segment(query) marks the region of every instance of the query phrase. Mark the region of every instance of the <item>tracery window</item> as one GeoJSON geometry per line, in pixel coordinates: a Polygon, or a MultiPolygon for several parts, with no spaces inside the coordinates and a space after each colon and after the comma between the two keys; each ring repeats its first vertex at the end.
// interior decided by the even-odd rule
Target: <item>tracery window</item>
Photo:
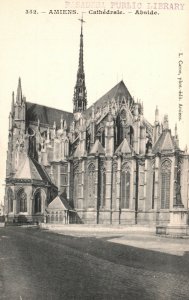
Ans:
{"type": "Polygon", "coordinates": [[[133,148],[134,133],[134,130],[132,126],[129,126],[130,129],[129,134],[129,138],[130,144],[133,148]]]}
{"type": "Polygon", "coordinates": [[[127,209],[129,208],[130,196],[130,168],[128,164],[129,163],[125,163],[122,167],[121,176],[121,208],[125,208],[127,209]]]}
{"type": "Polygon", "coordinates": [[[68,182],[68,165],[66,164],[62,165],[60,165],[60,188],[61,192],[64,191],[67,186],[68,182]]]}
{"type": "Polygon", "coordinates": [[[104,127],[102,127],[98,130],[97,135],[97,136],[99,140],[103,147],[105,147],[105,132],[104,127]]]}
{"type": "Polygon", "coordinates": [[[161,208],[164,209],[169,209],[170,203],[170,187],[171,169],[171,162],[167,160],[166,160],[162,163],[161,170],[161,208]]]}
{"type": "Polygon", "coordinates": [[[24,193],[24,189],[22,189],[18,191],[17,196],[17,211],[20,212],[27,212],[27,196],[25,192],[24,193]]]}
{"type": "Polygon", "coordinates": [[[40,213],[41,211],[41,193],[39,189],[35,194],[34,199],[34,213],[40,213]]]}

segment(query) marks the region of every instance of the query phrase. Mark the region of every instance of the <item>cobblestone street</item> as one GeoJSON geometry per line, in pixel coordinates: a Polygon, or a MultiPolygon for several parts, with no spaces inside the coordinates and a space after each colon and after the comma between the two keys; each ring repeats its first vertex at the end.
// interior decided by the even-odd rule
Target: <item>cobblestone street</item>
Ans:
{"type": "Polygon", "coordinates": [[[82,236],[82,232],[78,231],[53,233],[35,228],[11,227],[7,228],[0,228],[0,299],[26,299],[30,300],[37,299],[82,299],[167,299],[188,299],[189,289],[188,283],[189,267],[189,239],[171,239],[155,237],[152,233],[137,232],[117,233],[110,235],[110,232],[96,235],[88,233],[82,236]]]}

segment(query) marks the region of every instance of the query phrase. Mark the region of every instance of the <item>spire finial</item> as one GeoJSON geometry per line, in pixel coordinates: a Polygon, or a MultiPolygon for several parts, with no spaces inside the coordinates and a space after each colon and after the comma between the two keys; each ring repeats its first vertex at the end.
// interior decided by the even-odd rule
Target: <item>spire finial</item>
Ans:
{"type": "Polygon", "coordinates": [[[48,126],[47,131],[47,140],[49,143],[50,137],[50,130],[48,126]]]}
{"type": "Polygon", "coordinates": [[[63,129],[63,115],[61,115],[61,121],[60,119],[61,129],[63,129]]]}
{"type": "Polygon", "coordinates": [[[91,117],[93,121],[95,117],[95,116],[94,103],[92,106],[92,114],[91,117]]]}
{"type": "Polygon", "coordinates": [[[21,82],[21,78],[19,77],[17,90],[16,103],[20,105],[21,103],[22,105],[22,91],[21,82]]]}
{"type": "Polygon", "coordinates": [[[178,135],[177,128],[177,123],[175,123],[175,137],[179,136],[178,135]]]}
{"type": "Polygon", "coordinates": [[[169,129],[168,115],[166,113],[164,116],[163,124],[163,128],[164,130],[169,129]]]}
{"type": "Polygon", "coordinates": [[[158,106],[156,106],[155,113],[155,125],[159,125],[159,111],[158,106]]]}
{"type": "Polygon", "coordinates": [[[143,100],[141,103],[141,115],[143,115],[144,111],[143,100]]]}
{"type": "Polygon", "coordinates": [[[53,126],[53,136],[55,139],[56,135],[56,121],[54,121],[53,126]]]}
{"type": "Polygon", "coordinates": [[[65,119],[64,124],[64,130],[67,130],[67,123],[65,119]]]}
{"type": "Polygon", "coordinates": [[[83,35],[83,23],[85,22],[83,18],[83,11],[82,14],[81,19],[77,19],[81,22],[81,35],[83,35]]]}

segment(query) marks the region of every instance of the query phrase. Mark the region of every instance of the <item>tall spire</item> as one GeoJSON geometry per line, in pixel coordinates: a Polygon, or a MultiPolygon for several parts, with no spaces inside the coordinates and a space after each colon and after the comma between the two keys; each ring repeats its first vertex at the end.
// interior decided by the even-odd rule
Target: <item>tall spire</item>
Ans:
{"type": "Polygon", "coordinates": [[[83,15],[81,19],[78,20],[81,22],[80,45],[79,54],[79,64],[77,74],[76,84],[74,89],[73,106],[74,104],[73,111],[76,112],[80,112],[86,110],[87,102],[87,95],[85,83],[84,63],[83,60],[83,23],[85,22],[83,19],[83,15]]]}
{"type": "Polygon", "coordinates": [[[169,129],[169,125],[168,116],[167,113],[165,116],[164,114],[163,127],[164,130],[169,129]]]}
{"type": "Polygon", "coordinates": [[[81,22],[81,27],[80,40],[80,44],[79,59],[79,64],[78,73],[82,72],[83,74],[84,72],[83,57],[83,22],[85,22],[83,19],[83,15],[81,19],[78,20],[81,22]]]}

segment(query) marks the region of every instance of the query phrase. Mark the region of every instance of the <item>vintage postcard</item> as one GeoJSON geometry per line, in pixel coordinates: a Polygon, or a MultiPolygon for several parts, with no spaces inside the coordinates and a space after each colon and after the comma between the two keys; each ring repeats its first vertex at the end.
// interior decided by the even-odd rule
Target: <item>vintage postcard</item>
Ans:
{"type": "Polygon", "coordinates": [[[184,259],[189,250],[188,239],[175,239],[189,236],[188,217],[189,191],[189,90],[188,86],[189,68],[189,4],[187,0],[176,1],[79,0],[42,0],[20,1],[0,0],[0,104],[0,146],[1,150],[0,169],[0,216],[7,226],[3,230],[0,239],[4,246],[0,252],[3,263],[3,271],[0,275],[0,295],[7,299],[176,299],[187,299],[188,291],[187,283],[188,271],[184,259]],[[36,231],[38,227],[46,229],[55,228],[63,233],[62,240],[46,231],[36,231]],[[8,280],[13,281],[13,287],[8,287],[8,280]],[[56,278],[50,282],[51,273],[56,278]],[[14,263],[8,259],[14,255],[14,263]],[[8,261],[7,266],[3,260],[5,256],[8,261]],[[15,253],[9,252],[15,246],[15,253]],[[18,281],[14,279],[18,271],[18,281]],[[66,279],[63,283],[61,275],[66,279]],[[11,272],[11,263],[14,267],[11,272]],[[36,279],[35,274],[41,278],[36,279]]]}

